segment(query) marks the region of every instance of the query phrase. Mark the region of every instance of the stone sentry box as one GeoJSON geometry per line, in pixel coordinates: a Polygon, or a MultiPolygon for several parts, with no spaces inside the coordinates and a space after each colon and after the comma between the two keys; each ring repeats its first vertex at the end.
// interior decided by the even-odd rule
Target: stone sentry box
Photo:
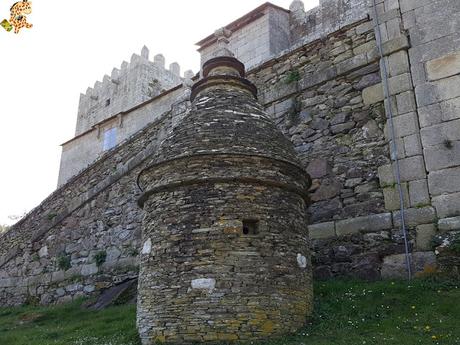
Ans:
{"type": "Polygon", "coordinates": [[[138,184],[145,192],[139,201],[145,212],[142,229],[143,246],[140,264],[137,324],[143,345],[159,342],[187,344],[195,342],[242,341],[261,339],[295,331],[304,325],[312,309],[312,283],[306,213],[310,178],[300,166],[292,145],[276,127],[256,100],[256,87],[244,78],[244,65],[233,57],[226,56],[212,59],[203,65],[203,79],[195,84],[192,90],[192,109],[159,149],[157,163],[143,170],[138,177],[138,184]]]}

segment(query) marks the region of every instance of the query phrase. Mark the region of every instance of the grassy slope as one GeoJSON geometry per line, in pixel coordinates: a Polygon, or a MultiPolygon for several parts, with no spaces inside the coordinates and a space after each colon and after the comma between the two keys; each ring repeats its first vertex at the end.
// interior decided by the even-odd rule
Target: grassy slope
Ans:
{"type": "MultiPolygon", "coordinates": [[[[297,335],[262,343],[268,345],[325,345],[394,344],[401,345],[434,344],[460,345],[460,291],[455,282],[436,282],[424,280],[412,282],[409,286],[404,282],[385,282],[369,283],[336,281],[315,284],[316,310],[311,325],[297,335]]],[[[0,309],[0,344],[11,345],[47,345],[51,344],[68,345],[139,345],[135,328],[135,306],[116,306],[100,312],[92,312],[79,308],[79,302],[67,305],[49,308],[37,307],[28,307],[0,309]]]]}

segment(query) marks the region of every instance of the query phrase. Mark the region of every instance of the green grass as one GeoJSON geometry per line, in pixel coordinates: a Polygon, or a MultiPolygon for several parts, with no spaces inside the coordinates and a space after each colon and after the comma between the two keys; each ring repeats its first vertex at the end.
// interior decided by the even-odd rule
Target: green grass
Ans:
{"type": "Polygon", "coordinates": [[[140,344],[135,326],[135,305],[129,305],[112,307],[102,311],[91,311],[81,308],[82,300],[65,305],[50,307],[33,307],[29,306],[16,308],[0,308],[0,345],[49,345],[53,344],[66,345],[136,345],[140,344]]]}
{"type": "MultiPolygon", "coordinates": [[[[457,285],[458,281],[439,281],[435,279],[411,281],[411,283],[386,281],[371,283],[344,281],[334,281],[315,284],[315,312],[312,318],[311,325],[294,336],[258,343],[268,345],[356,345],[365,344],[372,345],[387,344],[408,345],[427,344],[460,345],[460,290],[457,285]]],[[[0,344],[17,345],[27,344],[42,345],[58,344],[63,345],[139,345],[135,327],[135,306],[117,306],[98,312],[85,310],[80,307],[81,302],[76,302],[68,305],[52,307],[28,307],[0,309],[0,344]]]]}

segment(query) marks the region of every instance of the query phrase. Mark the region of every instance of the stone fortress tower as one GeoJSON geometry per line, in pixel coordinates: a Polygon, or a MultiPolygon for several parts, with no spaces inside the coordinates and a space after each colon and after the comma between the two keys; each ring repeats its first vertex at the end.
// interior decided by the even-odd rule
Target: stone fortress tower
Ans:
{"type": "Polygon", "coordinates": [[[224,31],[204,38],[198,43],[203,65],[199,77],[188,71],[181,76],[175,63],[166,69],[161,55],[149,60],[146,47],[82,96],[76,136],[63,144],[59,188],[0,238],[0,306],[19,305],[32,300],[44,305],[95,296],[126,283],[135,284],[140,274],[139,326],[145,342],[155,339],[171,342],[236,338],[230,330],[237,329],[241,339],[257,338],[298,328],[310,308],[310,269],[315,280],[345,277],[370,280],[407,278],[409,269],[413,275],[436,271],[460,271],[459,260],[444,243],[456,243],[460,230],[460,0],[319,0],[319,6],[306,11],[301,0],[294,0],[288,10],[267,2],[225,26],[231,36],[224,31]],[[303,214],[307,187],[310,196],[308,228],[303,214]],[[244,68],[226,52],[225,42],[244,68]],[[308,258],[307,231],[311,245],[311,267],[308,258]],[[276,306],[283,300],[290,310],[276,306]],[[311,187],[303,169],[312,177],[311,187]]]}
{"type": "MultiPolygon", "coordinates": [[[[256,99],[257,89],[245,76],[244,65],[223,48],[218,50],[215,57],[204,63],[202,72],[203,78],[192,86],[191,109],[171,135],[164,141],[157,154],[158,160],[139,174],[138,182],[144,193],[139,202],[145,212],[142,228],[142,248],[139,277],[137,321],[143,345],[159,342],[178,343],[254,340],[295,331],[303,326],[312,309],[312,283],[306,211],[311,180],[298,161],[292,144],[276,127],[256,99]]],[[[218,42],[227,41],[221,34],[218,42]]]]}
{"type": "MultiPolygon", "coordinates": [[[[109,150],[131,136],[148,123],[154,120],[163,107],[157,105],[156,111],[142,114],[135,117],[127,115],[132,109],[161,95],[166,91],[178,86],[183,82],[180,65],[176,62],[171,63],[167,69],[165,65],[165,57],[161,54],[154,55],[152,62],[149,57],[150,53],[148,48],[144,45],[140,55],[132,54],[129,62],[123,61],[120,68],[113,68],[111,75],[105,75],[102,82],[96,81],[93,88],[88,87],[85,93],[80,95],[75,134],[74,138],[63,144],[58,185],[64,184],[70,178],[93,162],[109,150]]],[[[189,78],[193,76],[193,72],[189,70],[184,73],[184,77],[189,78]]],[[[165,107],[171,107],[168,102],[165,107]]]]}

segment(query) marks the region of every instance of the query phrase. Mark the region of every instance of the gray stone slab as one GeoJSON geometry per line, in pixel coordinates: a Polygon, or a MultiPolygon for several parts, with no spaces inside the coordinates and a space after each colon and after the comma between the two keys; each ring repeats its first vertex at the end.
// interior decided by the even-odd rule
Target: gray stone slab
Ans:
{"type": "Polygon", "coordinates": [[[436,209],[439,218],[454,217],[460,215],[460,193],[451,193],[453,194],[448,194],[437,196],[432,198],[432,202],[436,209]]]}
{"type": "Polygon", "coordinates": [[[404,92],[396,96],[397,110],[399,114],[403,114],[416,111],[416,107],[415,96],[414,92],[412,90],[405,92],[404,92]]]}
{"type": "MultiPolygon", "coordinates": [[[[381,273],[383,279],[406,279],[408,275],[406,254],[397,254],[395,255],[391,255],[384,258],[381,273]]],[[[409,260],[411,268],[412,273],[415,274],[423,272],[427,270],[433,271],[431,270],[436,267],[436,257],[434,252],[417,252],[410,254],[410,258],[409,260]]]]}
{"type": "Polygon", "coordinates": [[[392,228],[392,220],[391,213],[386,213],[382,214],[379,214],[342,220],[336,222],[336,232],[337,236],[340,236],[357,233],[375,232],[383,230],[387,230],[392,228]]]}
{"type": "Polygon", "coordinates": [[[424,179],[426,176],[425,165],[422,156],[414,156],[399,160],[400,168],[401,181],[404,182],[424,179]]]}
{"type": "Polygon", "coordinates": [[[434,104],[418,108],[419,120],[420,125],[422,128],[425,127],[431,126],[439,123],[442,122],[442,112],[440,104],[436,103],[434,104]]]}
{"type": "Polygon", "coordinates": [[[309,233],[310,237],[310,239],[326,239],[330,238],[335,237],[335,222],[328,222],[324,223],[314,224],[308,226],[309,233]]]}
{"type": "Polygon", "coordinates": [[[431,172],[428,176],[429,189],[431,194],[436,196],[445,193],[460,192],[460,166],[458,167],[450,168],[431,172]]]}
{"type": "Polygon", "coordinates": [[[420,136],[419,134],[414,134],[403,138],[404,143],[405,157],[409,157],[417,155],[421,155],[423,153],[420,136]]]}
{"type": "Polygon", "coordinates": [[[448,143],[448,147],[446,144],[441,144],[436,146],[432,146],[424,149],[424,154],[426,162],[426,167],[429,172],[457,166],[460,166],[460,141],[454,141],[448,143]]]}
{"type": "Polygon", "coordinates": [[[403,13],[429,4],[432,0],[400,0],[400,4],[401,10],[403,13]]]}
{"type": "Polygon", "coordinates": [[[439,80],[434,82],[435,88],[436,86],[437,96],[439,100],[448,100],[453,98],[460,97],[460,75],[456,75],[451,77],[439,80]]]}
{"type": "MultiPolygon", "coordinates": [[[[419,130],[418,125],[418,121],[416,113],[412,112],[413,113],[409,113],[397,116],[393,118],[393,122],[394,134],[396,138],[401,138],[418,133],[419,130]]],[[[385,136],[388,140],[392,140],[392,134],[389,129],[389,122],[385,127],[385,136]]]]}
{"type": "MultiPolygon", "coordinates": [[[[385,205],[385,210],[392,211],[399,210],[401,206],[400,201],[399,188],[396,186],[392,187],[384,188],[383,190],[385,205]]],[[[408,186],[407,183],[402,183],[401,188],[403,193],[404,207],[410,207],[408,186]]]]}
{"type": "Polygon", "coordinates": [[[362,91],[362,95],[363,101],[365,105],[371,105],[380,102],[384,100],[384,96],[383,87],[382,83],[380,83],[366,88],[362,91]]]}
{"type": "Polygon", "coordinates": [[[448,121],[458,119],[460,119],[460,97],[458,98],[454,98],[440,103],[441,115],[442,121],[448,121]]]}
{"type": "Polygon", "coordinates": [[[445,56],[432,60],[428,61],[426,64],[426,68],[428,79],[432,81],[452,76],[460,73],[460,52],[456,52],[456,53],[445,56]]]}
{"type": "Polygon", "coordinates": [[[391,54],[401,50],[407,49],[411,46],[410,45],[408,38],[404,35],[395,38],[387,41],[382,44],[382,48],[384,56],[387,56],[391,54]]]}
{"type": "Polygon", "coordinates": [[[452,121],[446,122],[427,127],[421,129],[421,135],[422,143],[424,148],[441,144],[448,140],[453,141],[460,140],[460,119],[452,121]]]}
{"type": "MultiPolygon", "coordinates": [[[[428,207],[406,209],[404,213],[406,225],[410,227],[419,225],[424,224],[433,223],[436,219],[435,209],[430,206],[426,206],[428,207]]],[[[401,228],[401,215],[400,211],[394,211],[393,214],[393,220],[395,228],[401,228]]]]}
{"type": "Polygon", "coordinates": [[[428,191],[428,187],[427,180],[423,179],[423,180],[414,181],[410,181],[409,184],[409,191],[410,203],[411,207],[419,207],[423,205],[426,205],[430,203],[430,196],[428,191]]]}
{"type": "Polygon", "coordinates": [[[436,226],[433,224],[424,224],[416,227],[416,249],[422,251],[428,251],[432,249],[432,240],[434,236],[436,233],[436,226]]]}
{"type": "Polygon", "coordinates": [[[438,222],[438,230],[441,231],[445,232],[455,230],[460,230],[460,215],[459,217],[455,217],[440,219],[438,222]]]}

